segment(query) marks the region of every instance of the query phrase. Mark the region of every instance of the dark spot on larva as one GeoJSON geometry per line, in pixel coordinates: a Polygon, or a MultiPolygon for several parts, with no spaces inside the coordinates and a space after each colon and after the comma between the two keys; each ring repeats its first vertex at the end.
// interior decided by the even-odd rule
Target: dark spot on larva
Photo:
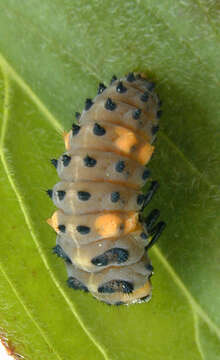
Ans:
{"type": "Polygon", "coordinates": [[[148,92],[144,92],[144,94],[142,94],[140,98],[142,100],[140,101],[147,102],[149,98],[149,93],[148,92]]]}
{"type": "Polygon", "coordinates": [[[133,72],[132,72],[128,74],[127,77],[127,81],[130,82],[134,82],[135,81],[135,77],[133,72]]]}
{"type": "Polygon", "coordinates": [[[120,193],[118,192],[112,192],[111,195],[111,201],[114,203],[118,202],[118,201],[120,198],[120,193]]]}
{"type": "Polygon", "coordinates": [[[80,126],[75,124],[73,124],[72,127],[72,135],[75,136],[79,133],[80,130],[80,126]]]}
{"type": "Polygon", "coordinates": [[[111,79],[110,83],[111,85],[114,81],[118,80],[117,79],[116,75],[113,75],[111,79]]]}
{"type": "Polygon", "coordinates": [[[127,90],[128,89],[124,86],[122,81],[119,81],[117,86],[116,87],[116,91],[119,93],[125,93],[127,90]]]}
{"type": "Polygon", "coordinates": [[[137,199],[137,203],[138,205],[142,205],[143,202],[145,197],[143,194],[138,194],[137,199]]]}
{"type": "Polygon", "coordinates": [[[119,160],[121,161],[118,161],[115,168],[117,172],[121,173],[121,171],[122,173],[125,167],[125,162],[123,160],[119,160]]]}
{"type": "Polygon", "coordinates": [[[152,272],[154,269],[152,265],[148,263],[145,267],[146,267],[146,269],[152,272]]]}
{"type": "Polygon", "coordinates": [[[57,226],[59,227],[58,228],[60,232],[65,233],[66,229],[66,226],[61,224],[57,226]]]}
{"type": "Polygon", "coordinates": [[[133,111],[132,115],[133,119],[138,120],[140,117],[141,113],[141,109],[137,109],[133,111]]]}
{"type": "Polygon", "coordinates": [[[93,129],[93,133],[97,136],[101,136],[105,135],[106,131],[104,127],[101,126],[97,123],[95,123],[93,129]]]}
{"type": "Polygon", "coordinates": [[[114,305],[118,306],[126,304],[122,301],[119,301],[114,304],[114,305]]]}
{"type": "Polygon", "coordinates": [[[150,174],[150,171],[147,169],[145,169],[142,175],[142,179],[145,180],[148,178],[149,178],[150,174]]]}
{"type": "Polygon", "coordinates": [[[68,287],[72,288],[76,290],[82,290],[86,292],[88,292],[88,288],[80,281],[74,277],[72,277],[72,276],[68,278],[67,283],[68,287]]]}
{"type": "Polygon", "coordinates": [[[55,168],[57,168],[58,162],[58,160],[56,159],[51,159],[51,163],[53,164],[55,168]]]}
{"type": "Polygon", "coordinates": [[[146,86],[149,91],[152,91],[155,87],[155,83],[153,82],[147,82],[147,86],[146,86]]]}
{"type": "Polygon", "coordinates": [[[152,130],[152,135],[155,135],[159,130],[159,125],[156,125],[152,126],[151,132],[152,130]]]}
{"type": "Polygon", "coordinates": [[[82,225],[78,225],[76,228],[78,232],[82,235],[85,235],[89,233],[90,232],[90,228],[88,226],[82,225]]]}
{"type": "Polygon", "coordinates": [[[137,74],[136,77],[137,80],[143,80],[142,76],[140,75],[142,74],[137,74]]]}
{"type": "Polygon", "coordinates": [[[111,98],[108,98],[105,103],[105,107],[107,110],[114,111],[116,108],[116,103],[111,100],[111,98]]]}
{"type": "Polygon", "coordinates": [[[129,254],[127,250],[122,248],[113,248],[109,250],[108,250],[102,254],[92,259],[91,261],[94,265],[99,266],[105,266],[111,264],[120,264],[126,262],[129,256],[129,254]]]}
{"type": "Polygon", "coordinates": [[[145,232],[142,232],[140,235],[141,238],[145,240],[149,237],[148,236],[145,232]]]}
{"type": "Polygon", "coordinates": [[[56,245],[56,246],[52,248],[53,253],[57,255],[59,257],[63,258],[66,262],[71,263],[72,263],[72,262],[65,252],[64,251],[60,245],[56,245]]]}
{"type": "Polygon", "coordinates": [[[106,88],[106,86],[102,83],[100,83],[99,86],[98,91],[98,95],[103,93],[103,92],[106,88]]]}
{"type": "Polygon", "coordinates": [[[91,195],[89,192],[83,191],[79,191],[78,190],[77,195],[79,199],[79,200],[84,201],[88,201],[90,199],[91,195]]]}
{"type": "Polygon", "coordinates": [[[160,119],[162,115],[162,110],[158,110],[157,113],[157,118],[160,119]]]}
{"type": "Polygon", "coordinates": [[[78,121],[81,115],[79,112],[75,112],[75,117],[77,121],[78,121]]]}
{"type": "Polygon", "coordinates": [[[58,199],[61,201],[64,199],[66,192],[63,190],[58,190],[57,193],[58,199]]]}
{"type": "Polygon", "coordinates": [[[93,101],[89,98],[87,98],[85,102],[85,109],[86,111],[90,109],[93,104],[93,101]]]}
{"type": "Polygon", "coordinates": [[[105,283],[98,288],[98,292],[103,293],[113,293],[117,292],[126,293],[131,293],[133,290],[133,284],[129,282],[122,280],[112,280],[110,281],[105,283]]]}
{"type": "Polygon", "coordinates": [[[51,199],[53,195],[53,190],[49,189],[47,190],[46,191],[46,192],[51,199]]]}
{"type": "Polygon", "coordinates": [[[85,166],[90,167],[94,167],[96,165],[97,161],[93,158],[87,155],[83,160],[84,160],[84,162],[85,166]]]}
{"type": "Polygon", "coordinates": [[[63,166],[66,167],[68,166],[71,160],[71,157],[68,155],[64,154],[62,157],[63,166]]]}

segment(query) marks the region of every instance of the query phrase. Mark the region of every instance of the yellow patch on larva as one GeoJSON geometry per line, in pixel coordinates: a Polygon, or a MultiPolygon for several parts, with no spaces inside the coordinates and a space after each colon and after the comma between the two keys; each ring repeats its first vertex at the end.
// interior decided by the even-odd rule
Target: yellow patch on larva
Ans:
{"type": "Polygon", "coordinates": [[[127,212],[122,215],[119,213],[112,213],[101,215],[96,218],[95,223],[94,225],[97,232],[99,234],[104,237],[113,237],[118,235],[127,234],[132,231],[136,230],[138,222],[138,214],[135,212],[127,212]]]}
{"type": "Polygon", "coordinates": [[[154,146],[152,146],[148,143],[144,144],[146,145],[141,146],[138,152],[137,156],[137,160],[143,165],[144,165],[149,161],[151,157],[153,152],[154,152],[154,146]]]}
{"type": "Polygon", "coordinates": [[[58,229],[58,211],[54,212],[54,213],[51,218],[47,219],[46,221],[56,232],[60,231],[58,229]]]}
{"type": "Polygon", "coordinates": [[[69,150],[70,148],[70,139],[71,131],[68,133],[64,131],[63,135],[64,139],[65,146],[66,150],[69,150]]]}
{"type": "Polygon", "coordinates": [[[115,145],[119,150],[124,152],[128,154],[130,153],[132,147],[138,143],[138,141],[136,135],[132,131],[125,128],[124,127],[116,126],[115,129],[115,131],[118,136],[116,140],[114,141],[115,145]]]}

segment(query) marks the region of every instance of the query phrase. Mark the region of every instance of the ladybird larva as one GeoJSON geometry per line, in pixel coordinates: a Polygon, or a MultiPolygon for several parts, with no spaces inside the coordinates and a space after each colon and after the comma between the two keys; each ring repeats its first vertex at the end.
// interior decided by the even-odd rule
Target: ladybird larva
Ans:
{"type": "Polygon", "coordinates": [[[94,297],[106,303],[118,305],[144,302],[149,300],[151,296],[151,285],[150,278],[154,269],[147,254],[149,249],[156,241],[165,227],[165,222],[156,223],[160,213],[156,208],[145,218],[142,212],[153,196],[158,186],[157,181],[152,181],[146,196],[141,192],[141,188],[149,177],[150,173],[145,166],[149,161],[154,150],[153,143],[159,128],[160,108],[161,103],[154,89],[154,83],[147,80],[140,74],[130,73],[125,77],[118,80],[114,75],[108,87],[101,83],[98,89],[98,94],[94,100],[86,99],[85,107],[82,114],[76,113],[78,124],[73,124],[71,131],[64,134],[64,139],[66,151],[58,160],[52,159],[52,163],[56,168],[61,181],[47,192],[58,209],[47,222],[52,226],[57,233],[56,245],[52,251],[66,261],[68,276],[67,282],[69,287],[91,292],[94,297]]]}

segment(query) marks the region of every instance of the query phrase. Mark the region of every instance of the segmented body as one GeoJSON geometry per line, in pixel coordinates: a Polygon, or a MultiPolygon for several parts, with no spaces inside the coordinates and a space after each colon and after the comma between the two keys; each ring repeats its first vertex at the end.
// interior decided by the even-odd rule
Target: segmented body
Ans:
{"type": "Polygon", "coordinates": [[[73,288],[91,292],[96,298],[110,304],[127,304],[146,301],[151,297],[151,286],[150,279],[153,269],[147,254],[150,240],[154,242],[161,232],[164,226],[162,222],[153,227],[159,213],[156,209],[145,219],[140,215],[143,209],[154,193],[158,183],[153,182],[147,195],[143,195],[141,189],[149,176],[149,171],[145,166],[149,161],[154,149],[152,145],[158,129],[158,121],[161,114],[159,97],[154,93],[154,84],[137,74],[130,73],[127,77],[117,80],[114,76],[109,88],[100,83],[98,94],[94,100],[87,99],[84,110],[81,115],[77,114],[79,125],[73,125],[72,130],[64,136],[66,151],[58,160],[52,160],[61,179],[48,193],[59,210],[55,212],[48,222],[57,232],[57,244],[53,251],[66,260],[68,275],[68,285],[73,288]]]}

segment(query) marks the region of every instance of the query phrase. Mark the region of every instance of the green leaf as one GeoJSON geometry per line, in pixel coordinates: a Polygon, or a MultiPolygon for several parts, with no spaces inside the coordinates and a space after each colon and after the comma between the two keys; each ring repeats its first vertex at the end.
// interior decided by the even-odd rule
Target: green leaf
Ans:
{"type": "Polygon", "coordinates": [[[95,0],[73,1],[1,0],[0,5],[0,121],[1,128],[0,201],[1,228],[0,246],[0,332],[6,335],[15,347],[15,351],[28,359],[70,360],[75,359],[108,360],[162,360],[217,360],[220,356],[220,248],[219,243],[220,223],[219,218],[220,188],[220,148],[219,93],[220,73],[219,60],[220,50],[219,35],[220,6],[216,1],[194,0],[175,1],[171,0],[103,1],[95,0]],[[63,262],[52,255],[51,250],[55,243],[55,234],[44,221],[55,210],[44,191],[59,181],[48,160],[59,155],[65,150],[61,135],[63,129],[68,130],[72,124],[74,112],[82,109],[86,97],[95,97],[98,81],[108,82],[114,72],[118,76],[133,70],[144,72],[157,82],[157,90],[163,101],[163,114],[155,155],[150,164],[154,178],[160,181],[160,190],[148,209],[159,208],[168,226],[159,243],[150,253],[155,269],[152,300],[148,303],[129,306],[110,307],[79,291],[74,292],[66,286],[66,271],[63,262]]]}

